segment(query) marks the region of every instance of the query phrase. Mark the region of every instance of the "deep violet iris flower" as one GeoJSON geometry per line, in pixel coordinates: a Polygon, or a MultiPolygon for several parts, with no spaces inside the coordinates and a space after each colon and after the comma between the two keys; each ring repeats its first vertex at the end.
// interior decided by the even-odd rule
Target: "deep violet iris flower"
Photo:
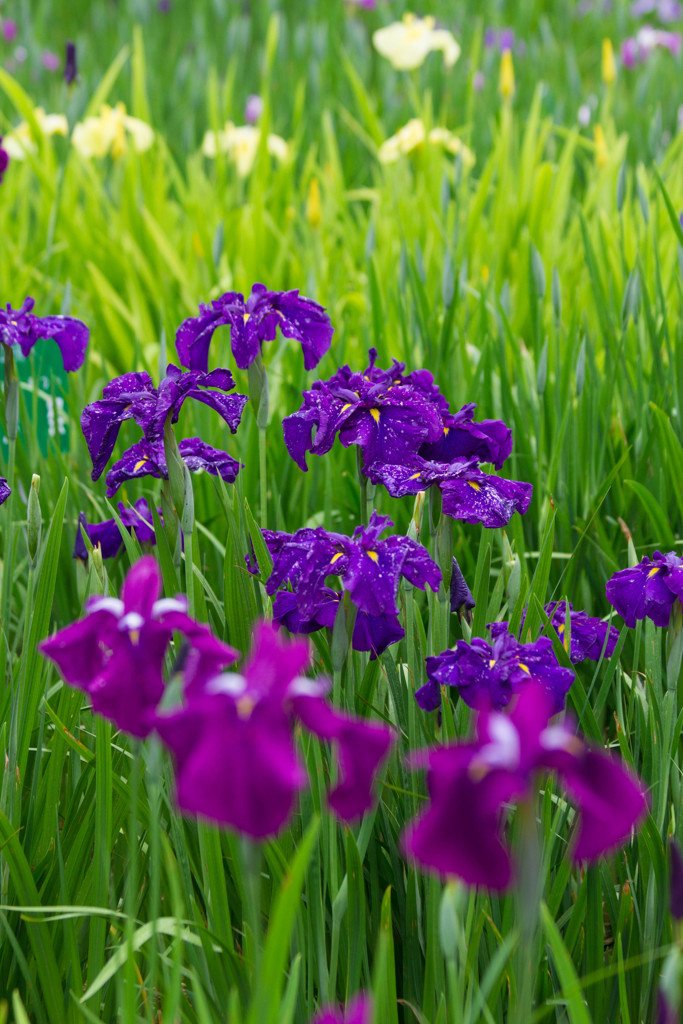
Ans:
{"type": "Polygon", "coordinates": [[[665,554],[655,551],[652,558],[645,556],[637,566],[616,572],[605,585],[607,598],[630,628],[634,627],[637,620],[649,618],[658,626],[668,626],[671,610],[675,601],[683,599],[683,559],[672,552],[665,554]]]}
{"type": "MultiPolygon", "coordinates": [[[[588,616],[585,611],[575,611],[569,603],[570,635],[566,633],[566,605],[564,601],[546,603],[544,610],[565,648],[569,647],[568,653],[573,664],[578,664],[587,659],[599,662],[604,648],[604,655],[607,659],[613,654],[620,632],[600,618],[588,616]]],[[[508,622],[498,622],[488,625],[493,638],[508,632],[508,622]]],[[[526,612],[522,618],[520,629],[522,630],[526,612]]]]}
{"type": "Polygon", "coordinates": [[[522,514],[528,509],[534,487],[529,483],[504,479],[482,472],[476,458],[457,458],[449,463],[433,462],[417,457],[408,465],[376,465],[369,474],[374,483],[382,482],[392,496],[399,497],[420,492],[433,485],[440,489],[442,496],[442,509],[444,514],[471,524],[481,524],[489,528],[504,527],[516,511],[522,514]]]}
{"type": "Polygon", "coordinates": [[[41,339],[53,339],[60,350],[65,371],[76,371],[82,366],[89,338],[89,328],[80,320],[70,317],[57,315],[51,316],[38,316],[31,312],[35,304],[33,298],[27,297],[20,308],[14,311],[9,303],[5,309],[0,308],[0,343],[10,346],[18,345],[23,356],[27,357],[34,346],[41,339]]]}
{"type": "Polygon", "coordinates": [[[182,633],[192,647],[193,641],[212,651],[214,666],[230,664],[238,657],[238,652],[211,635],[209,627],[196,622],[187,615],[187,599],[183,596],[160,599],[162,580],[155,558],[146,555],[133,566],[126,577],[119,598],[93,595],[86,603],[86,616],[40,643],[41,652],[56,664],[65,682],[90,694],[93,710],[114,721],[117,727],[139,737],[147,736],[154,724],[154,712],[164,692],[163,666],[168,645],[174,632],[182,633]]]}
{"type": "Polygon", "coordinates": [[[373,637],[382,647],[363,646],[356,649],[380,651],[390,643],[404,635],[397,618],[397,594],[401,576],[422,589],[428,585],[436,592],[441,584],[441,571],[423,547],[409,538],[395,535],[380,541],[380,536],[393,522],[374,511],[367,526],[358,526],[351,537],[318,529],[303,528],[292,535],[275,534],[273,546],[269,545],[273,558],[273,570],[266,584],[266,591],[272,595],[284,583],[290,583],[296,602],[296,609],[302,622],[317,620],[326,625],[318,616],[327,614],[330,603],[330,588],[325,586],[325,579],[332,574],[340,577],[343,591],[348,592],[351,601],[363,616],[356,639],[370,644],[373,637]],[[365,616],[382,619],[381,623],[366,621],[365,616]]]}
{"type": "Polygon", "coordinates": [[[193,372],[185,373],[170,363],[166,375],[157,389],[145,371],[125,374],[115,379],[103,388],[103,398],[85,407],[81,416],[81,425],[93,464],[92,480],[98,479],[112,454],[122,422],[132,418],[142,429],[147,441],[153,443],[162,437],[166,419],[177,422],[180,409],[185,400],[189,398],[202,402],[217,411],[234,434],[238,425],[248,397],[240,394],[223,394],[236,386],[229,371],[218,369],[209,373],[193,372]]]}
{"type": "Polygon", "coordinates": [[[330,681],[309,679],[302,675],[309,663],[309,647],[305,641],[287,642],[271,624],[263,622],[256,629],[253,650],[241,674],[229,673],[205,677],[182,709],[156,716],[156,729],[173,753],[176,766],[177,800],[181,810],[232,827],[258,840],[275,834],[284,826],[292,811],[297,794],[307,783],[308,775],[296,748],[294,732],[297,721],[307,731],[336,746],[340,778],[328,796],[329,807],[340,817],[352,820],[365,812],[374,802],[372,787],[375,774],[394,741],[393,729],[338,712],[325,699],[330,681]]]}
{"type": "Polygon", "coordinates": [[[405,829],[402,842],[405,854],[425,869],[440,875],[457,875],[470,885],[499,890],[509,887],[515,872],[502,836],[502,823],[506,803],[533,800],[538,772],[557,772],[567,794],[578,809],[578,826],[571,857],[578,862],[593,860],[626,841],[647,812],[647,802],[642,781],[604,751],[585,744],[566,723],[550,725],[554,701],[542,686],[533,682],[523,689],[509,713],[480,712],[476,725],[476,734],[471,742],[417,752],[412,758],[412,768],[426,768],[429,803],[426,810],[405,829]]]}
{"type": "MultiPolygon", "coordinates": [[[[80,529],[82,526],[93,546],[100,545],[102,558],[114,558],[121,549],[123,542],[118,524],[114,518],[95,523],[88,523],[82,511],[79,515],[79,526],[76,536],[73,557],[87,562],[88,551],[80,529]]],[[[119,518],[129,532],[133,532],[140,543],[156,543],[152,514],[146,499],[141,497],[130,508],[122,502],[118,503],[119,518]]],[[[162,511],[158,509],[159,514],[163,522],[162,511]]]]}
{"type": "Polygon", "coordinates": [[[11,490],[7,482],[4,478],[0,477],[0,506],[7,500],[11,493],[11,490]]]}
{"type": "Polygon", "coordinates": [[[230,327],[232,352],[237,366],[242,369],[249,367],[260,353],[263,341],[274,341],[278,325],[283,336],[300,342],[303,350],[305,370],[312,370],[330,347],[334,330],[323,306],[299,294],[298,290],[282,291],[270,291],[262,284],[256,283],[246,301],[241,293],[228,292],[207,305],[200,304],[198,316],[188,318],[179,326],[176,337],[176,346],[181,364],[191,369],[207,372],[209,348],[215,329],[223,324],[230,327]]]}
{"type": "Polygon", "coordinates": [[[370,997],[363,993],[359,993],[348,1005],[346,1010],[335,1007],[325,1007],[312,1018],[310,1024],[371,1024],[372,1014],[372,1003],[370,997]]]}
{"type": "MultiPolygon", "coordinates": [[[[150,475],[162,479],[168,479],[168,474],[163,440],[151,442],[144,439],[126,450],[118,461],[113,464],[106,476],[107,497],[112,497],[125,481],[150,475]]],[[[198,438],[182,439],[178,444],[178,449],[184,463],[191,472],[203,470],[214,476],[219,475],[225,482],[233,483],[241,466],[239,462],[222,450],[214,448],[198,438]]]]}
{"type": "MultiPolygon", "coordinates": [[[[290,633],[307,635],[324,627],[332,629],[343,593],[324,586],[319,593],[319,605],[312,617],[305,619],[299,611],[296,594],[289,591],[278,591],[273,604],[273,621],[286,627],[290,633]]],[[[358,612],[355,619],[351,644],[353,650],[370,652],[372,660],[384,651],[387,647],[403,638],[405,633],[396,614],[370,615],[364,612],[358,612]]]]}
{"type": "Polygon", "coordinates": [[[426,659],[428,682],[415,693],[416,700],[423,709],[430,711],[440,707],[440,685],[456,686],[459,694],[469,707],[484,709],[489,708],[500,709],[508,706],[514,694],[527,687],[533,679],[548,693],[553,715],[564,708],[566,694],[574,679],[573,671],[558,665],[550,639],[542,637],[533,643],[522,644],[509,632],[501,632],[490,645],[477,637],[469,643],[461,639],[457,643],[456,648],[426,659]]]}

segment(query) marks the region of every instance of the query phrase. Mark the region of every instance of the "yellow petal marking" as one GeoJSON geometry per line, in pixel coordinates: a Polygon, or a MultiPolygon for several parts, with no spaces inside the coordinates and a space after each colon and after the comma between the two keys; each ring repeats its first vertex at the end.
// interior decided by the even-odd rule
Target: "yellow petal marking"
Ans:
{"type": "Polygon", "coordinates": [[[334,564],[337,560],[343,557],[343,552],[339,552],[332,557],[330,564],[334,564]]]}
{"type": "Polygon", "coordinates": [[[378,561],[378,556],[376,552],[372,550],[369,550],[365,553],[367,553],[368,557],[370,557],[373,562],[377,563],[378,561]]]}
{"type": "Polygon", "coordinates": [[[528,674],[530,674],[530,671],[526,665],[522,663],[519,663],[519,668],[521,669],[528,674]]]}
{"type": "Polygon", "coordinates": [[[351,403],[347,403],[342,407],[341,412],[342,413],[351,408],[351,403]]]}
{"type": "Polygon", "coordinates": [[[148,457],[144,457],[135,465],[134,470],[134,472],[138,472],[145,464],[148,460],[148,457]]]}
{"type": "Polygon", "coordinates": [[[650,578],[656,574],[659,571],[660,567],[653,567],[648,574],[648,578],[650,578]]]}
{"type": "Polygon", "coordinates": [[[374,408],[369,410],[374,420],[378,423],[380,418],[380,410],[376,408],[374,408]]]}
{"type": "Polygon", "coordinates": [[[473,481],[468,481],[469,485],[476,491],[479,492],[481,489],[479,484],[473,481]]]}

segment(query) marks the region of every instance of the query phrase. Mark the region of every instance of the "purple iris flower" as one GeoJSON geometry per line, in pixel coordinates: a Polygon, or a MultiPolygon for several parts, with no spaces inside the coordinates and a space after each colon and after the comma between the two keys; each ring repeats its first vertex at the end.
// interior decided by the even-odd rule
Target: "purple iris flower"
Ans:
{"type": "Polygon", "coordinates": [[[399,497],[420,492],[435,484],[442,492],[442,509],[444,514],[471,524],[480,523],[488,528],[504,527],[515,512],[525,513],[530,503],[533,489],[532,484],[499,478],[481,471],[477,458],[457,458],[450,463],[429,461],[416,456],[410,465],[394,465],[377,463],[369,467],[368,474],[373,483],[382,483],[393,497],[399,497]]]}
{"type": "Polygon", "coordinates": [[[514,695],[527,687],[532,680],[540,684],[548,694],[553,715],[564,708],[566,694],[573,682],[574,672],[558,665],[550,639],[543,637],[533,643],[522,644],[511,634],[505,632],[495,637],[493,645],[477,637],[469,643],[461,639],[457,643],[456,648],[426,659],[428,682],[415,693],[418,704],[425,710],[434,710],[440,706],[440,685],[455,686],[466,705],[478,709],[494,708],[498,710],[507,706],[514,695]]]}
{"type": "Polygon", "coordinates": [[[311,1020],[310,1024],[371,1024],[372,1016],[372,1003],[370,997],[363,993],[359,993],[348,1005],[345,1011],[336,1007],[325,1007],[311,1020]]]}
{"type": "Polygon", "coordinates": [[[76,46],[73,41],[66,41],[66,50],[64,74],[64,80],[67,85],[71,85],[76,79],[78,74],[77,67],[77,59],[76,46]]]}
{"type": "Polygon", "coordinates": [[[8,303],[6,309],[0,309],[0,342],[8,346],[19,345],[23,356],[27,357],[38,340],[45,339],[53,339],[60,350],[65,371],[71,372],[79,369],[84,361],[86,348],[89,340],[89,329],[83,322],[75,318],[57,315],[39,317],[31,312],[34,306],[33,298],[27,297],[20,308],[14,311],[8,303]]]}
{"type": "MultiPolygon", "coordinates": [[[[572,664],[578,664],[587,659],[599,662],[604,648],[606,658],[612,657],[620,632],[599,618],[589,616],[583,611],[575,611],[569,603],[571,637],[569,654],[572,664]]],[[[565,633],[566,615],[566,606],[564,601],[547,603],[544,609],[563,645],[567,647],[567,638],[565,633]]],[[[488,625],[493,638],[508,632],[508,622],[498,622],[488,625]]],[[[520,628],[523,628],[526,611],[522,618],[520,628]]]]}
{"type": "MultiPolygon", "coordinates": [[[[139,737],[148,735],[154,724],[154,712],[164,692],[163,667],[167,648],[174,632],[181,632],[189,638],[210,636],[210,630],[187,616],[187,599],[183,596],[161,599],[161,574],[154,558],[148,555],[137,562],[128,573],[119,598],[92,596],[86,603],[86,616],[40,643],[41,652],[56,664],[65,681],[89,694],[93,710],[114,721],[119,728],[139,737]]],[[[235,660],[239,653],[212,637],[223,666],[235,660]]]]}
{"type": "MultiPolygon", "coordinates": [[[[319,604],[314,615],[306,620],[300,613],[296,594],[289,591],[278,591],[273,604],[273,621],[286,627],[290,633],[306,635],[325,627],[332,629],[343,593],[328,587],[322,587],[319,594],[319,604]]],[[[354,650],[369,652],[372,661],[389,646],[405,637],[405,632],[396,614],[372,615],[359,611],[356,616],[353,629],[351,645],[354,650]]]]}
{"type": "Polygon", "coordinates": [[[0,477],[0,505],[2,505],[9,497],[11,493],[11,490],[7,482],[4,478],[0,477]]]}
{"type": "Polygon", "coordinates": [[[457,875],[470,885],[501,891],[509,886],[515,872],[502,836],[502,820],[507,802],[532,800],[536,792],[536,778],[539,772],[556,771],[560,777],[564,788],[579,810],[578,827],[572,853],[574,862],[593,860],[626,841],[647,812],[648,805],[642,781],[604,751],[587,745],[564,723],[550,725],[554,704],[545,687],[533,682],[522,690],[512,710],[506,714],[494,711],[479,713],[475,737],[471,742],[422,751],[412,757],[413,768],[427,768],[428,807],[403,833],[403,847],[406,855],[427,870],[440,875],[457,875]]]}
{"type": "Polygon", "coordinates": [[[482,462],[492,462],[498,471],[512,451],[512,432],[501,420],[484,420],[476,423],[473,418],[476,403],[467,403],[455,414],[446,414],[443,418],[443,428],[441,436],[435,443],[425,443],[419,450],[420,457],[428,461],[443,462],[449,463],[458,458],[470,458],[475,457],[482,462]]]}
{"type": "MultiPolygon", "coordinates": [[[[79,522],[73,554],[73,557],[87,562],[88,552],[81,531],[82,525],[93,546],[100,545],[102,558],[114,558],[121,549],[123,542],[117,521],[112,518],[98,523],[90,524],[86,521],[85,513],[81,512],[79,516],[79,522]]],[[[141,497],[132,507],[126,507],[122,501],[118,503],[119,516],[122,523],[130,532],[135,531],[135,536],[140,543],[156,543],[152,514],[146,499],[141,497]]],[[[157,509],[161,518],[162,509],[157,509]]]]}
{"type": "MultiPolygon", "coordinates": [[[[230,390],[236,385],[229,371],[220,369],[208,373],[183,371],[169,363],[166,376],[157,389],[145,371],[125,374],[115,379],[103,388],[103,398],[85,407],[81,416],[81,425],[93,464],[92,480],[98,479],[112,454],[122,422],[133,418],[145,434],[144,442],[160,452],[158,443],[163,434],[165,420],[170,417],[172,423],[176,423],[182,403],[189,398],[202,402],[217,411],[234,434],[248,398],[240,394],[229,395],[221,393],[230,390]]],[[[165,458],[159,471],[146,470],[156,476],[166,476],[165,458]]],[[[232,465],[236,475],[238,464],[224,453],[219,453],[232,465]]],[[[124,457],[138,454],[138,446],[133,446],[124,457]]],[[[151,460],[159,466],[158,458],[151,460]]]]}
{"type": "Polygon", "coordinates": [[[249,367],[260,353],[263,341],[274,341],[278,325],[283,336],[300,342],[303,349],[305,370],[312,370],[329,348],[334,330],[323,306],[299,294],[298,290],[284,291],[270,291],[262,284],[256,283],[246,301],[241,293],[233,292],[226,293],[208,305],[200,304],[198,316],[186,319],[179,327],[176,337],[176,345],[181,364],[191,369],[208,372],[208,351],[215,329],[221,325],[229,325],[231,333],[231,349],[237,365],[241,370],[249,367]]]}
{"type": "Polygon", "coordinates": [[[291,814],[298,791],[308,783],[307,771],[297,752],[293,731],[298,720],[308,732],[336,746],[340,779],[328,797],[330,808],[343,819],[355,819],[373,805],[373,778],[395,739],[392,729],[338,712],[324,700],[330,681],[308,679],[302,675],[309,663],[308,643],[300,641],[285,642],[271,624],[263,622],[256,629],[253,651],[241,674],[227,673],[206,679],[182,709],[156,717],[156,727],[164,742],[172,749],[175,761],[177,802],[182,810],[234,828],[259,840],[279,832],[291,814]]]}
{"type": "Polygon", "coordinates": [[[153,416],[157,401],[157,391],[150,376],[144,371],[123,374],[104,386],[102,398],[86,406],[81,414],[81,426],[93,465],[92,479],[97,480],[104,470],[113,452],[121,425],[125,420],[132,419],[144,429],[153,416]]]}
{"type": "Polygon", "coordinates": [[[621,47],[621,56],[624,66],[632,70],[638,65],[644,63],[655,49],[659,48],[666,49],[676,58],[680,54],[682,45],[682,38],[679,33],[657,29],[650,26],[642,26],[635,35],[624,40],[621,47]]]}
{"type": "Polygon", "coordinates": [[[424,547],[409,538],[395,535],[380,541],[380,534],[393,524],[389,518],[374,511],[367,526],[358,526],[351,537],[327,532],[323,528],[299,530],[284,543],[274,558],[273,571],[266,584],[266,591],[272,595],[282,583],[290,582],[296,595],[299,612],[304,620],[313,618],[324,600],[328,599],[324,586],[327,575],[341,576],[342,587],[358,610],[370,616],[397,616],[397,594],[401,576],[423,590],[427,584],[436,592],[441,584],[441,572],[424,547]]]}
{"type": "Polygon", "coordinates": [[[488,49],[496,48],[501,52],[514,49],[515,34],[513,29],[508,27],[498,30],[491,28],[486,29],[484,35],[484,44],[488,49]]]}
{"type": "Polygon", "coordinates": [[[10,161],[10,157],[6,150],[2,146],[2,137],[0,134],[0,184],[2,183],[4,175],[6,171],[10,161]]]}
{"type": "MultiPolygon", "coordinates": [[[[161,438],[153,442],[142,439],[124,452],[120,459],[112,465],[106,476],[107,497],[112,497],[125,481],[146,476],[151,476],[161,479],[168,479],[168,474],[164,446],[161,438]]],[[[241,467],[240,463],[224,451],[217,449],[197,438],[182,439],[178,444],[179,453],[188,469],[192,472],[205,471],[214,476],[220,476],[226,483],[233,483],[241,467]]]]}
{"type": "Polygon", "coordinates": [[[289,453],[302,470],[307,471],[305,454],[308,450],[319,456],[330,451],[337,435],[344,446],[355,444],[361,448],[366,475],[374,464],[402,462],[411,459],[425,442],[435,443],[443,436],[442,415],[447,409],[447,403],[434,384],[431,374],[424,370],[403,376],[404,365],[395,361],[391,369],[383,370],[375,366],[376,350],[370,349],[370,365],[363,373],[355,372],[345,365],[328,381],[314,383],[312,389],[303,393],[304,402],[300,410],[283,420],[284,439],[289,453]]]}
{"type": "Polygon", "coordinates": [[[613,575],[606,585],[607,598],[631,629],[637,621],[648,617],[658,626],[667,626],[674,602],[683,598],[683,560],[673,552],[664,555],[655,550],[652,560],[646,556],[633,568],[622,570],[613,575]]]}
{"type": "Polygon", "coordinates": [[[16,40],[18,33],[18,27],[16,21],[9,19],[1,19],[1,28],[4,41],[10,43],[16,40]]]}

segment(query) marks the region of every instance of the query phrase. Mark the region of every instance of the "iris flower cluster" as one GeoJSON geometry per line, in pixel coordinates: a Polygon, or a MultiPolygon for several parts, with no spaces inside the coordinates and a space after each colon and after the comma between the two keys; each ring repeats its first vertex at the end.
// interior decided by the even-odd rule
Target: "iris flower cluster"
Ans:
{"type": "Polygon", "coordinates": [[[357,611],[352,636],[352,645],[355,650],[370,651],[373,658],[406,635],[398,619],[397,596],[401,577],[423,590],[428,585],[437,592],[441,583],[441,572],[424,547],[407,537],[394,535],[382,540],[380,535],[393,524],[389,518],[373,512],[368,526],[358,526],[351,537],[318,529],[304,528],[293,534],[265,531],[266,542],[273,557],[273,569],[265,587],[269,595],[277,594],[273,606],[273,619],[293,633],[310,633],[325,627],[331,628],[345,592],[357,611]],[[325,585],[328,576],[340,576],[341,590],[325,585]],[[277,589],[284,584],[290,584],[292,591],[277,589]]]}
{"type": "Polygon", "coordinates": [[[453,414],[427,369],[404,374],[405,365],[395,360],[391,368],[384,370],[375,365],[377,350],[370,349],[370,364],[361,374],[344,366],[327,381],[318,381],[304,395],[301,409],[283,420],[285,442],[291,457],[306,472],[306,452],[321,455],[330,451],[337,436],[344,446],[357,445],[362,453],[363,473],[373,484],[383,484],[393,497],[415,494],[434,486],[441,491],[443,512],[450,517],[493,528],[506,525],[516,510],[524,514],[531,500],[532,485],[503,479],[484,472],[479,463],[490,462],[499,470],[512,451],[511,430],[499,420],[474,421],[475,403],[469,403],[453,414]]]}
{"type": "Polygon", "coordinates": [[[538,773],[557,772],[567,794],[578,809],[572,853],[575,862],[592,861],[625,841],[646,814],[648,806],[642,782],[604,751],[585,743],[566,723],[550,724],[555,708],[552,697],[544,686],[534,682],[523,688],[509,713],[492,710],[479,712],[472,741],[418,752],[411,759],[413,769],[426,769],[429,800],[426,810],[407,827],[402,840],[405,853],[424,868],[439,875],[457,875],[469,884],[500,890],[507,888],[514,879],[514,866],[502,836],[502,826],[507,805],[511,802],[530,802],[535,795],[538,773]]]}
{"type": "MultiPolygon", "coordinates": [[[[73,557],[87,562],[88,552],[80,527],[84,530],[94,548],[99,544],[102,558],[114,558],[119,552],[124,544],[117,520],[112,518],[96,523],[88,523],[82,511],[79,516],[79,529],[76,536],[73,557]]],[[[134,532],[139,543],[156,544],[156,538],[152,514],[147,501],[144,497],[139,499],[130,507],[126,507],[122,501],[118,503],[119,518],[122,525],[130,532],[134,532]]],[[[158,509],[159,516],[163,523],[162,510],[158,509]]]]}
{"type": "Polygon", "coordinates": [[[310,658],[306,641],[284,642],[272,626],[264,622],[256,627],[254,648],[241,673],[221,671],[239,657],[238,652],[214,636],[209,627],[188,617],[186,598],[161,599],[161,576],[155,560],[149,555],[137,562],[127,575],[119,598],[92,596],[86,604],[87,615],[40,644],[43,654],[55,662],[66,682],[88,693],[95,711],[112,720],[118,727],[141,739],[155,730],[171,751],[175,762],[177,802],[182,811],[234,828],[258,840],[277,833],[290,817],[298,793],[307,783],[307,771],[295,744],[297,726],[335,747],[337,755],[337,781],[327,797],[331,810],[346,821],[358,817],[373,805],[373,779],[394,742],[393,729],[336,711],[326,699],[330,681],[305,677],[310,658]],[[181,658],[182,703],[169,709],[161,706],[165,696],[164,666],[174,632],[185,638],[181,658]]]}
{"type": "MultiPolygon", "coordinates": [[[[237,430],[247,398],[240,394],[225,394],[236,386],[229,370],[217,369],[209,373],[198,371],[184,372],[170,363],[166,375],[157,389],[145,371],[124,374],[105,385],[101,399],[85,407],[81,417],[81,425],[93,464],[92,479],[97,480],[103,472],[113,452],[121,425],[128,419],[134,420],[143,431],[143,438],[128,449],[106,474],[107,496],[112,497],[124,481],[148,475],[165,479],[168,475],[164,445],[164,431],[166,423],[177,423],[182,404],[188,399],[201,402],[218,412],[233,434],[237,430]]],[[[231,456],[195,437],[181,440],[178,445],[180,455],[190,471],[202,469],[233,483],[241,465],[231,456]]]]}

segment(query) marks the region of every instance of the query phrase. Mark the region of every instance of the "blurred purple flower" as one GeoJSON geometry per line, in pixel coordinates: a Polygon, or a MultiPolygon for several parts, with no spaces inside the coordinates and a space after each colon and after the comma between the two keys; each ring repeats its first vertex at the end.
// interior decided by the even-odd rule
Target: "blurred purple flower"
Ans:
{"type": "Polygon", "coordinates": [[[16,40],[18,33],[18,27],[16,22],[11,19],[2,19],[1,26],[1,30],[4,41],[8,43],[12,43],[16,40]]]}
{"type": "Polygon", "coordinates": [[[182,709],[156,717],[156,730],[173,752],[176,768],[176,796],[181,810],[233,828],[259,840],[277,833],[290,817],[297,793],[309,781],[304,762],[300,759],[293,736],[297,720],[309,732],[336,746],[339,769],[338,781],[327,799],[333,812],[344,819],[355,819],[373,805],[373,778],[395,739],[392,729],[338,712],[324,699],[330,685],[327,679],[312,680],[301,675],[309,663],[308,643],[300,641],[286,642],[271,625],[262,621],[256,629],[253,649],[241,675],[230,673],[205,678],[182,709]]]}
{"type": "Polygon", "coordinates": [[[298,290],[284,291],[270,291],[262,284],[256,283],[246,301],[241,293],[233,292],[226,293],[208,305],[200,304],[198,316],[186,319],[177,330],[176,345],[181,364],[192,370],[208,371],[208,351],[214,332],[218,326],[229,325],[231,334],[231,349],[237,365],[241,370],[249,367],[261,352],[263,342],[275,340],[278,325],[283,336],[296,339],[302,344],[305,370],[313,369],[329,348],[334,330],[324,308],[316,302],[299,294],[298,290]]]}
{"type": "Polygon", "coordinates": [[[6,171],[10,161],[10,157],[6,150],[2,146],[2,136],[0,136],[0,184],[2,183],[4,175],[6,171]]]}
{"type": "Polygon", "coordinates": [[[511,27],[506,27],[499,30],[492,28],[486,28],[484,35],[484,44],[487,49],[496,48],[501,52],[508,50],[513,50],[515,45],[515,32],[511,27]]]}
{"type": "Polygon", "coordinates": [[[76,46],[73,41],[66,41],[64,76],[64,80],[67,85],[71,85],[76,79],[78,75],[77,66],[77,57],[76,46]]]}
{"type": "Polygon", "coordinates": [[[479,92],[483,91],[485,83],[485,79],[484,75],[481,71],[477,71],[473,78],[473,88],[475,92],[479,92]]]}
{"type": "Polygon", "coordinates": [[[658,48],[667,49],[674,57],[678,57],[681,51],[682,36],[678,33],[655,29],[650,26],[642,26],[635,36],[626,38],[623,42],[621,48],[621,58],[625,67],[632,69],[645,62],[653,51],[658,48]]]}
{"type": "Polygon", "coordinates": [[[401,839],[406,856],[428,871],[441,875],[457,875],[470,885],[505,890],[513,879],[514,869],[502,836],[502,820],[506,805],[512,801],[531,801],[536,794],[538,772],[557,772],[569,797],[579,810],[578,827],[572,857],[575,862],[593,860],[626,841],[648,810],[643,782],[602,750],[586,745],[565,723],[550,725],[553,701],[542,685],[532,682],[522,690],[510,713],[480,712],[476,724],[476,737],[470,742],[417,752],[411,759],[413,769],[426,768],[429,803],[425,811],[408,826],[401,839]]]}
{"type": "Polygon", "coordinates": [[[637,566],[616,572],[606,584],[607,599],[624,619],[627,626],[633,628],[637,620],[649,618],[658,626],[668,626],[671,610],[675,601],[683,598],[683,560],[673,552],[664,555],[655,550],[652,560],[646,555],[637,566]]]}
{"type": "Polygon", "coordinates": [[[501,632],[491,645],[477,637],[469,643],[461,639],[457,643],[456,648],[426,659],[427,683],[415,693],[417,703],[426,711],[436,710],[441,704],[440,685],[455,686],[465,703],[472,708],[500,710],[508,705],[514,695],[529,685],[532,680],[541,685],[548,694],[553,714],[564,708],[566,695],[574,679],[574,672],[558,664],[551,642],[548,638],[540,638],[533,643],[523,644],[508,632],[501,632]]]}
{"type": "Polygon", "coordinates": [[[168,13],[171,9],[171,0],[158,0],[157,7],[160,13],[168,13]]]}
{"type": "MultiPolygon", "coordinates": [[[[164,692],[163,668],[168,645],[174,632],[180,632],[190,639],[210,634],[208,627],[196,622],[187,615],[187,599],[183,596],[161,599],[161,574],[154,558],[148,555],[134,564],[125,579],[119,599],[106,596],[92,596],[86,603],[86,616],[39,644],[42,653],[55,663],[67,683],[88,693],[95,711],[114,721],[119,728],[139,737],[147,736],[154,724],[154,712],[164,692]]],[[[222,664],[230,664],[239,655],[233,649],[215,640],[222,664]]]]}
{"type": "Polygon", "coordinates": [[[372,1002],[369,996],[360,992],[356,997],[349,1002],[345,1010],[337,1007],[325,1007],[312,1018],[310,1024],[371,1024],[372,1014],[372,1002]]]}
{"type": "Polygon", "coordinates": [[[44,50],[41,55],[41,61],[46,70],[53,72],[58,71],[61,65],[61,61],[58,55],[48,50],[44,50]]]}
{"type": "MultiPolygon", "coordinates": [[[[100,545],[103,558],[115,557],[123,545],[123,540],[117,523],[113,518],[96,523],[87,523],[85,513],[80,512],[73,557],[87,562],[88,552],[81,530],[82,526],[93,546],[100,545]]],[[[118,503],[119,518],[130,533],[134,532],[138,542],[156,544],[156,538],[151,511],[145,498],[140,498],[130,507],[125,506],[123,502],[118,503]]],[[[157,509],[161,518],[161,509],[157,509]]]]}
{"type": "Polygon", "coordinates": [[[90,331],[82,321],[71,317],[55,315],[39,317],[31,312],[34,306],[34,298],[27,297],[20,308],[16,311],[8,304],[4,310],[0,307],[0,343],[10,346],[18,344],[23,356],[27,357],[38,340],[45,339],[53,339],[60,350],[65,371],[72,372],[79,369],[83,364],[90,331]]]}
{"type": "Polygon", "coordinates": [[[246,124],[255,124],[261,117],[263,110],[263,100],[259,94],[250,94],[247,98],[245,106],[244,116],[246,124]]]}
{"type": "Polygon", "coordinates": [[[631,16],[637,18],[651,14],[655,14],[663,23],[670,23],[679,20],[683,15],[683,5],[677,0],[634,0],[630,9],[631,16]]]}

